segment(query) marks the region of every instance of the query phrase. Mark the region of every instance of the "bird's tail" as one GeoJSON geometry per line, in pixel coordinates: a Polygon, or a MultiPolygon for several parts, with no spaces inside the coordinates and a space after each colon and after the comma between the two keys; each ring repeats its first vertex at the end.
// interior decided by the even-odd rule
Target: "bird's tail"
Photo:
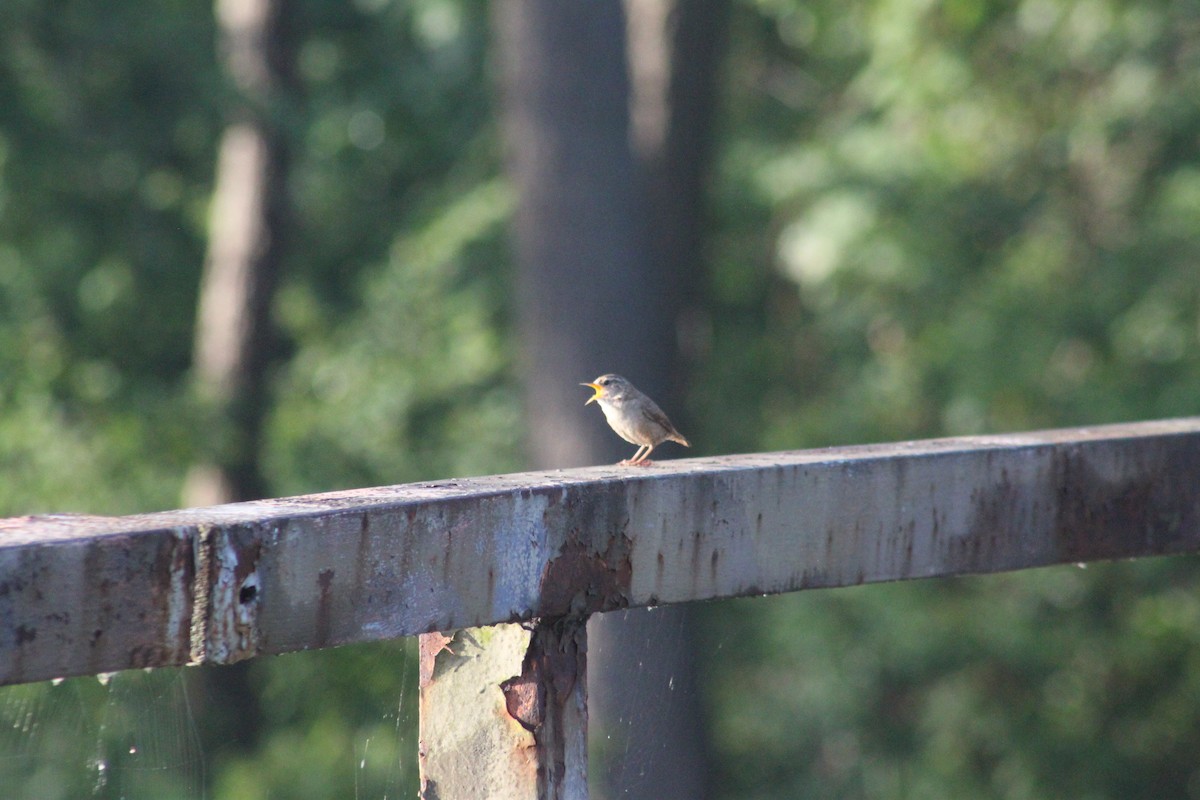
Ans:
{"type": "Polygon", "coordinates": [[[686,447],[690,447],[689,441],[681,435],[677,433],[673,433],[667,437],[668,440],[676,442],[686,447]]]}

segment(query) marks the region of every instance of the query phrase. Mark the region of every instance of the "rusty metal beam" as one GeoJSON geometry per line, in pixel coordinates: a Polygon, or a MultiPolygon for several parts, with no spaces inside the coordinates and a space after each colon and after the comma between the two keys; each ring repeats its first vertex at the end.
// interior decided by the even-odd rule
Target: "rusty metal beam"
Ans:
{"type": "Polygon", "coordinates": [[[117,518],[50,516],[0,521],[0,684],[184,662],[232,662],[246,657],[429,632],[646,605],[913,578],[1009,570],[1058,563],[1200,551],[1200,417],[1083,429],[660,462],[650,468],[606,467],[443,481],[117,518]]]}

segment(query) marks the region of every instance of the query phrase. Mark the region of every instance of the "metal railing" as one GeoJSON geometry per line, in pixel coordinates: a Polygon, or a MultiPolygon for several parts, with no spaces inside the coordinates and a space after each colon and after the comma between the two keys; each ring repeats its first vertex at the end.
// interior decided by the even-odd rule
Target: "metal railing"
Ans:
{"type": "Polygon", "coordinates": [[[0,684],[190,663],[229,663],[254,656],[421,634],[421,767],[425,797],[586,798],[586,618],[593,613],[632,607],[926,577],[1005,571],[1054,564],[1200,551],[1200,417],[1066,430],[660,462],[648,468],[614,466],[421,483],[124,517],[51,515],[0,520],[0,684]]]}

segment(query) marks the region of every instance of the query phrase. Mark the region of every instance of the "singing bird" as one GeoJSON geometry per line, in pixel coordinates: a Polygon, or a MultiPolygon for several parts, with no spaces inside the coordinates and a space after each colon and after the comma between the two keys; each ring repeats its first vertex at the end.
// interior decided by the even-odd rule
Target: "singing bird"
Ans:
{"type": "Polygon", "coordinates": [[[592,388],[595,393],[585,404],[598,403],[609,425],[622,439],[639,446],[632,458],[621,461],[620,465],[631,465],[644,466],[653,463],[647,460],[653,448],[665,441],[673,441],[690,448],[690,443],[675,428],[665,414],[654,401],[621,376],[607,373],[597,378],[593,382],[579,384],[592,388]]]}

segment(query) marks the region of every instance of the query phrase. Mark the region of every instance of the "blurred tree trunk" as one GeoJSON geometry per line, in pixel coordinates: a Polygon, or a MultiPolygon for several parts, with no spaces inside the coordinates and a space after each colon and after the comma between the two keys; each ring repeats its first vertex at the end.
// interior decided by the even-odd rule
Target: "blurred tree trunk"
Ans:
{"type": "MultiPolygon", "coordinates": [[[[629,2],[629,26],[621,2],[563,3],[552,0],[501,0],[494,7],[502,76],[503,112],[508,142],[508,169],[519,195],[515,234],[521,348],[532,463],[542,468],[611,462],[630,455],[631,448],[605,427],[602,416],[583,405],[588,392],[576,384],[608,371],[623,373],[680,420],[680,365],[677,328],[699,266],[701,198],[718,47],[700,44],[719,42],[724,3],[629,2]]],[[[589,626],[589,682],[595,795],[664,800],[702,798],[707,790],[703,724],[695,685],[688,610],[677,607],[594,617],[589,626]]]]}
{"type": "MultiPolygon", "coordinates": [[[[685,356],[696,357],[707,348],[697,333],[707,327],[696,325],[702,313],[699,303],[703,258],[702,248],[706,223],[706,187],[713,143],[717,77],[723,54],[730,7],[727,0],[625,0],[631,78],[631,138],[641,169],[649,204],[643,233],[653,272],[657,275],[674,318],[674,335],[685,356]]],[[[681,359],[676,359],[677,368],[670,386],[676,397],[682,397],[681,359]]]]}
{"type": "MultiPolygon", "coordinates": [[[[220,143],[209,225],[209,245],[200,288],[194,348],[194,387],[204,410],[211,450],[189,472],[184,489],[184,505],[199,506],[262,498],[266,492],[259,462],[261,431],[268,404],[267,368],[273,349],[269,315],[286,239],[286,151],[277,120],[290,78],[283,25],[292,9],[288,0],[216,0],[220,60],[236,98],[220,143]]],[[[261,731],[258,697],[249,679],[250,662],[224,667],[203,669],[191,685],[204,700],[198,705],[205,729],[218,732],[211,738],[246,750],[254,746],[261,731]]]]}
{"type": "Polygon", "coordinates": [[[660,400],[672,362],[672,320],[651,269],[640,231],[646,206],[629,141],[629,88],[624,49],[624,18],[619,2],[563,3],[552,0],[503,0],[494,5],[502,72],[503,113],[508,143],[508,170],[519,195],[515,224],[519,327],[533,460],[539,466],[574,466],[624,458],[629,448],[604,427],[601,416],[582,406],[588,391],[576,385],[606,371],[620,371],[660,400]]]}
{"type": "Polygon", "coordinates": [[[266,368],[272,351],[269,312],[285,241],[285,146],[274,120],[288,79],[281,23],[287,16],[287,0],[217,0],[216,11],[220,32],[219,52],[227,78],[239,96],[220,143],[209,227],[209,247],[201,283],[194,350],[195,389],[206,412],[212,449],[206,461],[193,466],[184,488],[184,505],[205,505],[261,498],[265,491],[258,460],[262,426],[267,404],[266,368]]]}

